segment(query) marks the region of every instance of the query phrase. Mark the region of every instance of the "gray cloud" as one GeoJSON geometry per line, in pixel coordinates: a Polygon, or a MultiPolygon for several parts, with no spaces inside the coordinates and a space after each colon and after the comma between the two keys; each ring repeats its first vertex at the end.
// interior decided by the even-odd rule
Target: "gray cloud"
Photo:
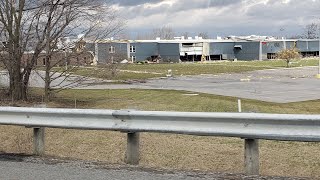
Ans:
{"type": "Polygon", "coordinates": [[[173,5],[170,12],[176,12],[190,10],[195,9],[199,10],[202,9],[206,9],[214,7],[229,7],[227,6],[238,4],[242,2],[238,0],[223,0],[225,1],[217,0],[180,0],[173,4],[173,5]]]}
{"type": "Polygon", "coordinates": [[[141,32],[150,31],[154,28],[165,26],[170,26],[178,32],[207,32],[213,36],[218,35],[228,35],[232,34],[237,35],[253,34],[274,35],[297,34],[302,33],[304,26],[312,22],[320,22],[320,0],[230,0],[159,0],[149,1],[143,0],[139,1],[119,0],[118,5],[128,21],[129,31],[141,32]],[[280,32],[280,28],[285,30],[280,32]]]}
{"type": "Polygon", "coordinates": [[[164,0],[116,0],[112,1],[113,4],[117,4],[121,6],[132,6],[141,5],[147,3],[148,3],[152,4],[161,2],[164,0]]]}

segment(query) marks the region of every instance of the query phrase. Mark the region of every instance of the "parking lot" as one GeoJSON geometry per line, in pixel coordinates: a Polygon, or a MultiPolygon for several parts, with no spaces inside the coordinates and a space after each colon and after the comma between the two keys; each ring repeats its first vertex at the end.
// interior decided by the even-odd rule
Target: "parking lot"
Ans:
{"type": "Polygon", "coordinates": [[[126,89],[130,88],[147,89],[162,89],[183,90],[202,93],[206,93],[227,96],[231,96],[249,99],[253,99],[270,102],[283,103],[297,102],[320,99],[320,80],[315,77],[318,72],[318,67],[300,67],[298,68],[287,68],[264,70],[250,72],[231,74],[207,75],[183,76],[149,80],[145,83],[135,83],[128,85],[98,85],[84,88],[103,89],[126,89]]]}
{"type": "MultiPolygon", "coordinates": [[[[315,78],[318,72],[318,67],[300,67],[296,68],[285,68],[262,70],[241,73],[213,75],[209,74],[186,76],[175,76],[167,78],[159,78],[146,80],[146,83],[134,82],[131,84],[108,84],[104,83],[98,84],[104,80],[91,78],[87,79],[81,86],[75,86],[76,89],[157,89],[180,90],[188,91],[198,93],[205,93],[225,96],[229,96],[242,98],[259,100],[269,102],[282,103],[299,102],[303,101],[316,100],[320,99],[320,79],[315,78]]],[[[30,86],[35,87],[44,87],[44,80],[38,76],[44,72],[39,73],[32,73],[30,81],[30,86]]],[[[65,86],[74,80],[70,78],[76,78],[76,74],[62,83],[60,85],[59,79],[53,82],[53,85],[65,86]]],[[[8,86],[8,78],[6,73],[2,73],[0,80],[2,85],[8,86]]],[[[62,76],[60,79],[65,80],[62,76]]]]}

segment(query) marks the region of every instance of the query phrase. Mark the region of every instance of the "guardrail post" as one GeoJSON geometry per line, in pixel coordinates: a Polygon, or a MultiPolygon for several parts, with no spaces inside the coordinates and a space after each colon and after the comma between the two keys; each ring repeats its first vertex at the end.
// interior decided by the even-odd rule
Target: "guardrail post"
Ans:
{"type": "Polygon", "coordinates": [[[255,139],[245,139],[245,171],[247,175],[259,175],[259,140],[255,139]]]}
{"type": "Polygon", "coordinates": [[[131,133],[127,133],[127,144],[126,159],[126,163],[129,164],[134,165],[138,165],[139,163],[139,158],[140,160],[139,153],[139,133],[135,132],[129,132],[131,133]]]}
{"type": "Polygon", "coordinates": [[[44,141],[45,135],[45,128],[33,128],[33,134],[34,150],[34,155],[35,155],[39,156],[44,155],[45,149],[45,144],[44,146],[45,140],[44,141]]]}

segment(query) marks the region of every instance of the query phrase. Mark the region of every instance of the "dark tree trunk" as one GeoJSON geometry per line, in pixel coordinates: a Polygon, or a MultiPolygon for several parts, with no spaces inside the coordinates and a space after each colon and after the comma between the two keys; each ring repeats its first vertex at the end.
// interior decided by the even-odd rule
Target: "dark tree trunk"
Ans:
{"type": "Polygon", "coordinates": [[[50,59],[48,55],[46,58],[46,64],[45,79],[45,87],[44,91],[45,89],[44,96],[45,102],[49,102],[50,101],[51,93],[52,93],[51,90],[50,83],[51,85],[50,69],[50,59]]]}
{"type": "Polygon", "coordinates": [[[22,75],[20,68],[21,67],[17,65],[13,65],[12,69],[9,70],[12,72],[9,72],[10,78],[10,85],[9,89],[11,98],[14,100],[27,100],[27,96],[28,82],[26,85],[24,82],[24,78],[22,75]]]}

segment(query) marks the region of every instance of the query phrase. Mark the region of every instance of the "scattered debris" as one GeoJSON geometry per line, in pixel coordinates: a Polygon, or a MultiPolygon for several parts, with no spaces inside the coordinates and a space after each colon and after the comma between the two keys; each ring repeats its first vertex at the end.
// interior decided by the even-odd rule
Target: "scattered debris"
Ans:
{"type": "Polygon", "coordinates": [[[173,70],[169,69],[166,76],[168,77],[172,77],[172,71],[173,70]]]}
{"type": "Polygon", "coordinates": [[[241,82],[250,82],[252,80],[250,79],[240,79],[241,82]]]}
{"type": "Polygon", "coordinates": [[[199,96],[199,94],[183,94],[181,95],[188,96],[199,96]]]}
{"type": "Polygon", "coordinates": [[[120,64],[128,64],[129,62],[129,61],[125,59],[121,61],[120,64]]]}

